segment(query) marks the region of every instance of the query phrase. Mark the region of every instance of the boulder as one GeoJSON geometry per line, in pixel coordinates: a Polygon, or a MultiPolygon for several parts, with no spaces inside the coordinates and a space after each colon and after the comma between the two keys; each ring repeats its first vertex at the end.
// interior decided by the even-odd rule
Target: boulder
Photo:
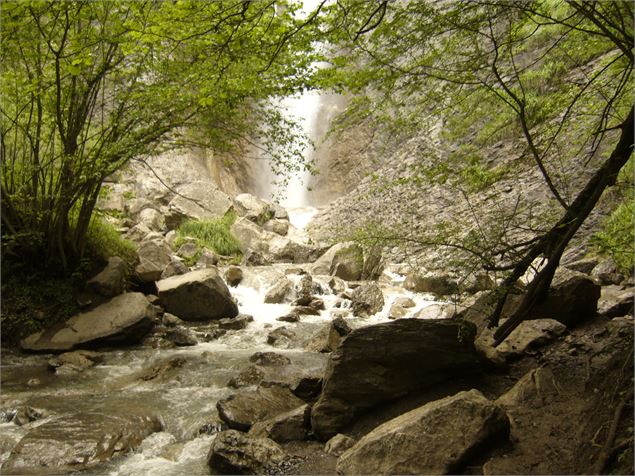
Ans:
{"type": "Polygon", "coordinates": [[[67,374],[77,373],[94,366],[101,361],[101,354],[94,352],[83,350],[79,350],[77,351],[67,352],[52,358],[48,361],[49,368],[53,369],[56,374],[67,374]]]}
{"type": "Polygon", "coordinates": [[[494,289],[496,286],[496,284],[492,278],[486,273],[478,273],[474,274],[470,274],[463,285],[466,291],[473,294],[482,291],[486,291],[494,289]]]}
{"type": "Polygon", "coordinates": [[[232,388],[239,388],[259,384],[263,380],[265,376],[264,371],[260,368],[256,366],[252,365],[238,374],[237,376],[231,378],[227,385],[232,388]]]}
{"type": "Polygon", "coordinates": [[[289,358],[285,356],[278,353],[272,352],[257,352],[249,357],[249,361],[258,365],[267,366],[283,366],[288,364],[291,362],[289,358]]]}
{"type": "Polygon", "coordinates": [[[170,330],[165,334],[165,339],[180,347],[183,346],[193,346],[198,344],[197,340],[194,336],[189,330],[182,328],[175,328],[170,330]]]}
{"type": "Polygon", "coordinates": [[[270,332],[267,337],[267,343],[273,346],[283,348],[288,348],[292,346],[294,340],[297,336],[295,332],[290,329],[286,327],[282,326],[275,329],[270,332]]]}
{"type": "Polygon", "coordinates": [[[519,406],[530,404],[533,409],[544,405],[547,401],[560,393],[560,389],[553,373],[547,368],[542,367],[540,368],[531,370],[524,375],[512,388],[496,400],[496,404],[508,409],[513,409],[519,406]]]}
{"type": "Polygon", "coordinates": [[[324,449],[325,453],[338,457],[342,455],[346,451],[355,445],[356,441],[352,438],[343,434],[339,433],[326,442],[324,449]]]}
{"type": "Polygon", "coordinates": [[[411,273],[406,277],[403,286],[410,291],[424,293],[431,293],[442,296],[452,294],[457,292],[457,284],[447,276],[443,275],[435,275],[425,276],[415,273],[411,273]]]}
{"type": "Polygon", "coordinates": [[[227,430],[217,434],[207,456],[207,461],[210,468],[218,474],[275,474],[280,466],[288,457],[278,444],[268,438],[255,438],[233,430],[227,430]]]}
{"type": "Polygon", "coordinates": [[[282,443],[292,441],[300,441],[305,440],[309,437],[310,423],[310,406],[305,404],[297,408],[281,414],[267,420],[255,423],[249,431],[250,436],[261,438],[269,438],[278,443],[282,443]]]}
{"type": "Polygon", "coordinates": [[[212,251],[207,248],[203,248],[200,253],[199,257],[196,263],[196,267],[201,268],[209,268],[217,265],[219,261],[219,257],[216,253],[212,251]]]}
{"type": "Polygon", "coordinates": [[[250,322],[254,320],[253,316],[245,314],[239,314],[233,318],[225,318],[219,320],[219,325],[220,329],[229,330],[240,330],[246,328],[250,322]]]}
{"type": "Polygon", "coordinates": [[[150,229],[154,231],[162,231],[166,229],[166,222],[164,216],[158,211],[152,208],[144,208],[139,214],[137,218],[138,223],[140,223],[146,226],[150,229]]]}
{"type": "Polygon", "coordinates": [[[263,384],[254,391],[239,393],[217,402],[217,408],[220,417],[230,428],[243,431],[247,431],[257,422],[269,419],[278,415],[302,406],[304,402],[294,395],[287,387],[275,384],[263,384]]]}
{"type": "Polygon", "coordinates": [[[181,259],[175,256],[172,256],[169,264],[166,266],[161,275],[161,279],[165,279],[173,276],[185,274],[189,271],[188,267],[181,260],[181,259]]]}
{"type": "Polygon", "coordinates": [[[241,251],[245,254],[249,251],[254,251],[266,255],[269,251],[269,246],[268,242],[270,238],[277,235],[264,231],[261,227],[246,218],[239,218],[231,225],[231,232],[241,242],[241,251]]]}
{"type": "Polygon", "coordinates": [[[351,329],[343,318],[339,317],[326,324],[306,342],[304,346],[305,350],[312,352],[332,352],[338,347],[343,338],[351,332],[351,329]]]}
{"type": "Polygon", "coordinates": [[[180,257],[189,260],[193,259],[199,252],[199,247],[196,242],[193,238],[191,241],[187,241],[180,246],[176,253],[180,257]]]}
{"type": "Polygon", "coordinates": [[[238,285],[243,279],[243,272],[241,268],[237,266],[230,266],[226,271],[224,276],[226,281],[229,285],[234,287],[238,285]]]}
{"type": "Polygon", "coordinates": [[[331,290],[333,294],[338,294],[343,292],[346,291],[347,286],[345,281],[340,278],[334,276],[329,279],[328,283],[329,287],[331,290]]]}
{"type": "Polygon", "coordinates": [[[179,325],[183,325],[184,321],[176,316],[172,314],[165,312],[162,318],[162,323],[167,327],[175,327],[179,325]]]}
{"type": "MultiPolygon", "coordinates": [[[[585,258],[573,261],[564,265],[568,269],[586,274],[590,274],[597,265],[599,259],[591,257],[592,258],[585,258]]],[[[563,261],[561,259],[561,264],[563,261]]]]}
{"type": "Polygon", "coordinates": [[[155,316],[155,310],[142,293],[127,293],[118,296],[92,310],[74,316],[64,323],[59,323],[47,329],[33,334],[21,341],[21,346],[23,350],[35,352],[56,352],[67,351],[77,348],[91,348],[103,346],[134,344],[139,342],[144,337],[154,324],[155,316]]]}
{"type": "Polygon", "coordinates": [[[266,293],[264,298],[264,302],[267,303],[279,304],[285,302],[293,289],[293,283],[287,277],[283,277],[275,283],[272,287],[268,289],[266,293]]]}
{"type": "Polygon", "coordinates": [[[119,257],[115,256],[109,258],[106,266],[102,271],[87,282],[88,288],[106,297],[112,297],[121,294],[124,290],[126,282],[127,272],[127,267],[125,261],[119,257]]]}
{"type": "Polygon", "coordinates": [[[344,243],[339,243],[334,245],[325,252],[315,261],[311,267],[311,273],[317,275],[329,275],[331,270],[332,263],[335,256],[339,251],[348,247],[355,244],[352,242],[348,242],[344,243]]]}
{"type": "Polygon", "coordinates": [[[139,263],[135,269],[135,273],[139,278],[141,282],[150,282],[159,280],[166,267],[171,263],[171,250],[169,245],[162,240],[158,239],[144,239],[138,247],[139,263]]]}
{"type": "Polygon", "coordinates": [[[167,228],[171,230],[179,227],[181,223],[189,219],[202,220],[207,220],[222,217],[232,208],[232,201],[228,196],[216,188],[212,183],[201,181],[191,181],[176,188],[178,194],[168,203],[168,213],[165,219],[167,228]]]}
{"type": "Polygon", "coordinates": [[[300,314],[296,312],[292,311],[289,313],[284,315],[277,318],[276,320],[280,322],[282,322],[295,323],[300,321],[300,314]]]}
{"type": "Polygon", "coordinates": [[[281,236],[287,236],[289,229],[289,221],[281,219],[273,219],[266,222],[263,228],[268,231],[275,233],[281,236]]]}
{"type": "Polygon", "coordinates": [[[398,474],[457,474],[470,460],[498,439],[507,437],[509,430],[509,421],[504,411],[476,390],[470,390],[432,402],[402,415],[379,426],[366,435],[340,457],[337,464],[337,471],[341,474],[379,474],[383,475],[398,474]]]}
{"type": "Polygon", "coordinates": [[[310,261],[315,250],[310,246],[302,242],[287,236],[281,236],[277,234],[266,232],[268,241],[269,253],[273,262],[280,262],[284,263],[288,262],[295,263],[305,263],[310,261]]]}
{"type": "Polygon", "coordinates": [[[605,259],[597,264],[591,271],[591,276],[597,280],[600,285],[604,285],[619,284],[624,279],[624,275],[619,271],[615,262],[611,259],[605,259]]]}
{"type": "Polygon", "coordinates": [[[239,216],[244,217],[253,222],[262,225],[274,216],[274,212],[267,202],[248,193],[243,193],[238,195],[234,199],[234,207],[239,216]]]}
{"type": "Polygon", "coordinates": [[[216,268],[208,268],[187,273],[183,275],[171,277],[157,282],[159,300],[165,311],[173,314],[184,320],[194,321],[236,317],[238,313],[238,308],[224,282],[221,278],[216,268]]]}
{"type": "Polygon", "coordinates": [[[39,408],[35,408],[27,405],[22,405],[16,408],[11,422],[18,426],[22,426],[27,424],[50,416],[50,412],[44,409],[39,408]]]}
{"type": "Polygon", "coordinates": [[[324,441],[333,436],[359,414],[380,404],[405,395],[413,391],[429,388],[445,380],[452,378],[453,374],[478,369],[478,357],[474,347],[475,325],[456,320],[440,320],[430,321],[415,319],[401,319],[395,321],[354,329],[331,355],[326,368],[322,393],[312,412],[312,427],[317,436],[324,441]]]}
{"type": "Polygon", "coordinates": [[[351,297],[352,299],[352,309],[353,315],[360,317],[368,317],[373,315],[382,310],[384,303],[384,297],[382,291],[376,283],[368,283],[360,286],[354,290],[351,297]]]}
{"type": "Polygon", "coordinates": [[[364,254],[362,249],[359,245],[352,243],[346,246],[341,248],[336,251],[332,259],[330,267],[329,274],[340,278],[347,281],[356,281],[361,279],[364,268],[364,254]]]}
{"type": "Polygon", "coordinates": [[[146,225],[142,224],[137,224],[128,230],[125,235],[125,239],[131,240],[135,242],[139,242],[143,241],[146,236],[152,231],[146,225]]]}
{"type": "Polygon", "coordinates": [[[598,302],[598,313],[606,317],[610,318],[623,316],[629,314],[633,315],[634,297],[635,289],[631,287],[626,289],[615,285],[603,286],[601,289],[601,296],[598,302]]]}
{"type": "Polygon", "coordinates": [[[517,356],[521,355],[530,349],[536,348],[544,344],[565,333],[568,329],[563,324],[553,319],[535,319],[521,322],[503,342],[497,346],[497,350],[505,356],[517,356]]]}
{"type": "Polygon", "coordinates": [[[127,404],[124,409],[114,408],[95,409],[89,412],[65,414],[29,430],[13,450],[1,468],[2,474],[37,475],[66,474],[92,468],[113,458],[130,452],[138,447],[146,436],[162,429],[161,418],[147,408],[137,408],[127,404]]]}
{"type": "Polygon", "coordinates": [[[311,302],[312,298],[312,277],[308,274],[304,274],[300,279],[295,289],[296,293],[296,299],[294,302],[295,305],[299,305],[306,306],[311,302]]]}
{"type": "Polygon", "coordinates": [[[388,317],[391,319],[396,319],[405,317],[410,311],[408,310],[416,305],[412,299],[405,297],[399,297],[394,300],[390,308],[388,317]]]}

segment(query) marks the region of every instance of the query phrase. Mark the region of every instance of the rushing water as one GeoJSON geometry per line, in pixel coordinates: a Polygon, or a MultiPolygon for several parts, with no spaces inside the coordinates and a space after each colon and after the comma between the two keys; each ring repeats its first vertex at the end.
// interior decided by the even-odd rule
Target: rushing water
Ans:
{"type": "MultiPolygon", "coordinates": [[[[281,381],[290,375],[323,371],[328,355],[304,351],[303,342],[331,319],[338,297],[332,294],[321,295],[327,308],[318,316],[303,316],[300,323],[290,324],[275,320],[290,311],[290,304],[264,304],[264,296],[267,290],[284,271],[284,265],[256,268],[246,268],[244,283],[230,291],[238,300],[240,312],[253,315],[254,321],[242,330],[232,331],[212,342],[202,342],[195,346],[171,349],[157,349],[140,347],[106,351],[102,353],[103,362],[75,376],[59,376],[48,370],[47,362],[51,355],[22,355],[6,353],[2,355],[2,392],[0,410],[7,412],[21,404],[44,409],[56,416],[68,412],[87,411],[97,406],[107,404],[125,408],[129,405],[142,405],[157,410],[164,423],[164,431],[148,436],[137,451],[82,474],[96,475],[172,475],[193,476],[210,474],[206,464],[206,456],[214,435],[199,433],[200,428],[219,426],[216,403],[237,391],[227,387],[227,381],[251,364],[248,357],[258,351],[273,351],[286,355],[292,362],[278,371],[281,381]],[[154,365],[174,356],[185,357],[186,363],[169,377],[145,380],[141,377],[154,365]],[[286,350],[267,345],[267,336],[270,331],[283,325],[291,328],[298,336],[286,350]]],[[[409,296],[418,304],[410,310],[410,316],[433,303],[430,296],[412,294],[396,286],[401,277],[387,273],[382,280],[386,301],[382,311],[367,319],[347,319],[352,328],[386,321],[391,302],[399,296],[409,296]]],[[[43,419],[20,427],[12,423],[0,422],[0,434],[4,440],[18,441],[29,429],[49,420],[43,419]]],[[[7,458],[9,445],[4,445],[0,455],[0,462],[7,458]]],[[[301,278],[296,274],[288,274],[295,283],[301,278]]],[[[327,293],[326,278],[318,279],[327,293]]]]}

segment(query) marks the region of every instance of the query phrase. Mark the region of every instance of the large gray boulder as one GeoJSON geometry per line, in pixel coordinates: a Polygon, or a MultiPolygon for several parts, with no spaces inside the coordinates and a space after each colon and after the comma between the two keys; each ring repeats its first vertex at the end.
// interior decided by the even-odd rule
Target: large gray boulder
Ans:
{"type": "Polygon", "coordinates": [[[278,415],[270,419],[255,423],[249,431],[249,436],[269,438],[278,443],[282,443],[292,441],[299,441],[308,439],[310,427],[310,409],[309,405],[304,405],[293,410],[278,415]]]}
{"type": "Polygon", "coordinates": [[[287,459],[287,455],[278,444],[267,438],[256,438],[234,430],[227,430],[217,434],[208,454],[207,461],[210,468],[218,474],[274,474],[280,465],[287,459]]]}
{"type": "Polygon", "coordinates": [[[125,261],[119,257],[115,256],[109,258],[108,262],[102,271],[92,278],[87,283],[87,287],[92,290],[106,297],[112,297],[121,294],[124,290],[126,282],[127,268],[125,261]]]}
{"type": "Polygon", "coordinates": [[[376,283],[368,283],[360,286],[353,291],[351,298],[353,315],[361,317],[368,317],[373,315],[382,310],[384,303],[384,298],[383,293],[376,283]]]}
{"type": "Polygon", "coordinates": [[[153,239],[145,239],[138,247],[139,264],[135,267],[135,273],[142,282],[150,282],[159,280],[167,266],[172,262],[171,258],[172,252],[169,245],[162,239],[155,238],[153,239]]]}
{"type": "Polygon", "coordinates": [[[92,310],[74,316],[64,323],[60,323],[48,329],[30,335],[20,343],[23,350],[35,352],[60,352],[67,351],[77,348],[94,348],[94,347],[137,343],[144,337],[154,324],[155,310],[143,294],[139,293],[127,293],[118,296],[92,310]]]}
{"type": "Polygon", "coordinates": [[[471,458],[493,441],[507,435],[509,431],[509,421],[504,411],[476,390],[471,390],[432,402],[402,415],[381,425],[370,432],[339,458],[336,471],[341,474],[424,474],[428,475],[457,474],[471,458]]]}
{"type": "Polygon", "coordinates": [[[266,201],[247,193],[238,194],[234,199],[234,207],[238,215],[245,217],[249,220],[262,225],[274,216],[274,212],[266,201]]]}
{"type": "Polygon", "coordinates": [[[217,268],[207,268],[172,277],[162,280],[157,283],[159,301],[166,311],[184,320],[195,321],[235,317],[238,313],[238,308],[231,296],[229,290],[219,274],[217,268]]]}
{"type": "Polygon", "coordinates": [[[279,235],[267,232],[256,224],[246,218],[240,217],[231,225],[231,231],[241,244],[241,248],[242,252],[253,251],[266,255],[268,254],[269,250],[268,238],[279,235]]]}
{"type": "Polygon", "coordinates": [[[2,475],[45,475],[66,474],[95,467],[117,456],[125,454],[137,448],[146,436],[163,428],[159,416],[147,408],[133,407],[127,404],[124,409],[103,408],[83,413],[65,414],[32,429],[21,439],[1,468],[2,475]]]}
{"type": "Polygon", "coordinates": [[[266,420],[302,406],[304,402],[293,394],[287,387],[275,384],[261,384],[255,391],[245,392],[233,395],[218,402],[217,407],[220,418],[231,428],[247,432],[256,422],[266,420]]]}
{"type": "Polygon", "coordinates": [[[331,262],[329,274],[338,277],[347,281],[356,281],[361,279],[364,268],[364,255],[363,250],[359,245],[352,243],[347,246],[341,248],[336,251],[331,262]]]}
{"type": "Polygon", "coordinates": [[[207,220],[221,217],[231,210],[233,204],[229,196],[218,189],[210,182],[201,181],[199,182],[192,181],[186,184],[181,185],[176,189],[179,194],[174,197],[170,202],[168,206],[169,212],[165,218],[167,229],[173,229],[177,228],[181,223],[189,219],[202,220],[207,220]]]}
{"type": "Polygon", "coordinates": [[[264,302],[267,303],[279,304],[289,300],[289,296],[293,289],[293,284],[291,280],[286,277],[282,277],[274,284],[268,289],[266,293],[264,298],[264,302]]]}
{"type": "Polygon", "coordinates": [[[428,321],[416,319],[402,319],[391,322],[359,328],[352,331],[331,355],[325,373],[323,389],[319,399],[312,411],[311,420],[314,433],[324,441],[333,436],[359,414],[380,404],[405,395],[413,391],[428,388],[450,378],[456,373],[475,370],[478,366],[478,358],[474,346],[475,326],[468,322],[444,320],[428,321]]]}

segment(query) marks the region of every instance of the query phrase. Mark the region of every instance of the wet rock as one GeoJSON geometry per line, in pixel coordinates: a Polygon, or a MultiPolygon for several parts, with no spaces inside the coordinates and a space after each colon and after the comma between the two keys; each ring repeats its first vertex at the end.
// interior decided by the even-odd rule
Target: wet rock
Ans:
{"type": "Polygon", "coordinates": [[[198,344],[198,341],[190,331],[184,328],[176,328],[170,330],[166,333],[165,338],[169,341],[173,343],[177,346],[193,346],[198,344]]]}
{"type": "Polygon", "coordinates": [[[48,364],[50,368],[54,370],[56,374],[67,374],[78,373],[95,365],[101,361],[101,354],[94,352],[82,350],[77,351],[67,352],[59,355],[59,356],[49,359],[48,364]]]}
{"type": "Polygon", "coordinates": [[[92,310],[74,316],[64,323],[60,323],[46,330],[31,335],[21,342],[22,350],[37,352],[56,352],[72,350],[74,348],[132,344],[139,342],[148,332],[154,324],[155,314],[154,308],[141,293],[127,293],[118,296],[92,310]]]}
{"type": "Polygon", "coordinates": [[[359,245],[352,243],[344,247],[342,247],[336,251],[332,259],[329,271],[329,274],[340,278],[347,281],[356,281],[361,279],[364,266],[364,254],[362,249],[359,245]]]}
{"type": "Polygon", "coordinates": [[[234,206],[237,213],[251,221],[262,225],[275,215],[270,206],[267,202],[248,193],[243,193],[238,195],[234,199],[234,206]]]}
{"type": "Polygon", "coordinates": [[[138,247],[139,263],[135,269],[135,273],[141,282],[152,282],[161,279],[162,274],[166,268],[171,262],[171,251],[170,246],[161,239],[145,239],[138,247]]]}
{"type": "Polygon", "coordinates": [[[311,302],[312,298],[312,279],[311,275],[307,274],[302,276],[298,283],[296,287],[296,300],[294,301],[294,305],[307,306],[311,302]]]}
{"type": "Polygon", "coordinates": [[[157,283],[159,299],[166,312],[172,313],[182,319],[197,321],[233,317],[238,314],[238,308],[231,296],[227,287],[215,267],[191,272],[180,276],[176,276],[162,280],[157,283]]]}
{"type": "Polygon", "coordinates": [[[142,372],[139,378],[144,381],[149,381],[157,379],[164,380],[173,378],[178,371],[186,364],[187,360],[188,359],[178,356],[167,358],[153,364],[147,369],[142,372]]]}
{"type": "Polygon", "coordinates": [[[236,317],[232,318],[219,319],[219,328],[226,330],[240,330],[246,328],[250,322],[254,320],[253,316],[245,314],[238,314],[236,317]]]}
{"type": "Polygon", "coordinates": [[[618,317],[633,313],[635,288],[630,288],[624,289],[619,286],[613,285],[611,286],[603,286],[601,289],[601,296],[598,302],[598,313],[609,318],[618,317]]]}
{"type": "Polygon", "coordinates": [[[273,352],[257,352],[249,357],[249,361],[258,365],[267,366],[282,366],[287,365],[291,362],[289,358],[283,355],[273,352]]]}
{"type": "Polygon", "coordinates": [[[310,409],[309,405],[305,405],[281,414],[267,420],[255,423],[249,431],[249,436],[264,438],[269,438],[278,443],[306,440],[309,436],[310,424],[310,409]]]}
{"type": "Polygon", "coordinates": [[[274,472],[288,457],[280,446],[270,439],[264,438],[255,438],[233,430],[229,430],[217,434],[208,454],[207,461],[210,468],[219,474],[264,474],[274,472]]]}
{"type": "Polygon", "coordinates": [[[429,321],[414,319],[401,319],[390,322],[354,329],[331,355],[326,368],[322,393],[312,412],[312,427],[316,435],[323,441],[329,439],[361,413],[379,404],[405,395],[412,391],[425,389],[451,378],[455,374],[478,369],[478,357],[474,347],[475,326],[471,323],[446,320],[429,321]]]}
{"type": "Polygon", "coordinates": [[[47,410],[36,408],[26,405],[22,405],[17,408],[13,417],[11,421],[18,426],[22,426],[34,421],[40,420],[40,419],[48,417],[51,414],[47,410]]]}
{"type": "Polygon", "coordinates": [[[234,287],[238,285],[243,279],[243,272],[241,268],[236,266],[230,266],[225,273],[225,279],[229,285],[234,287]]]}
{"type": "Polygon", "coordinates": [[[312,352],[332,352],[338,347],[342,339],[351,332],[351,329],[343,318],[339,317],[325,325],[306,342],[304,346],[305,350],[312,352]]]}
{"type": "Polygon", "coordinates": [[[356,441],[352,438],[343,434],[339,433],[326,442],[324,449],[325,453],[335,456],[339,457],[346,451],[355,445],[356,441]]]}
{"type": "Polygon", "coordinates": [[[516,356],[521,355],[529,349],[536,348],[546,343],[563,334],[567,331],[566,326],[559,322],[553,319],[536,319],[523,321],[512,332],[497,348],[500,353],[506,356],[516,356]]]}
{"type": "Polygon", "coordinates": [[[294,306],[291,311],[291,313],[299,316],[306,315],[320,315],[320,311],[311,306],[294,306]]]}
{"type": "Polygon", "coordinates": [[[115,408],[96,409],[90,412],[65,414],[30,430],[19,442],[1,468],[2,474],[22,474],[38,475],[65,474],[92,468],[117,456],[125,454],[137,448],[146,436],[162,429],[159,416],[147,409],[127,405],[125,409],[115,408]]]}
{"type": "Polygon", "coordinates": [[[506,436],[509,431],[509,421],[503,410],[487,399],[476,389],[438,400],[406,413],[375,428],[341,456],[337,464],[337,471],[341,474],[455,474],[462,469],[470,457],[484,449],[494,441],[506,436]]]}
{"type": "Polygon", "coordinates": [[[256,422],[263,421],[303,405],[305,403],[297,397],[286,387],[275,384],[261,384],[255,391],[239,393],[218,401],[217,408],[220,418],[231,428],[247,432],[256,422]]]}
{"type": "Polygon", "coordinates": [[[101,295],[107,297],[112,297],[121,294],[124,290],[126,282],[127,272],[127,267],[125,262],[120,258],[115,256],[108,259],[108,263],[102,271],[87,282],[87,287],[101,295]]]}
{"type": "Polygon", "coordinates": [[[243,251],[243,258],[241,264],[248,266],[262,266],[270,264],[270,261],[260,252],[248,249],[249,250],[243,251]]]}
{"type": "Polygon", "coordinates": [[[285,302],[289,296],[293,289],[293,283],[288,278],[284,277],[275,283],[272,287],[268,289],[265,295],[264,300],[265,303],[270,303],[279,304],[285,302]]]}
{"type": "Polygon", "coordinates": [[[360,286],[354,290],[351,297],[352,299],[352,309],[353,315],[360,317],[368,317],[380,312],[384,305],[384,297],[382,292],[378,285],[374,283],[368,283],[360,286]]]}
{"type": "Polygon", "coordinates": [[[292,345],[293,341],[297,336],[295,332],[288,328],[283,326],[275,329],[270,332],[267,337],[267,343],[276,347],[288,348],[292,345]]]}
{"type": "Polygon", "coordinates": [[[236,376],[231,378],[227,385],[232,388],[238,388],[255,385],[261,383],[265,376],[264,371],[260,368],[253,365],[242,371],[236,376]]]}
{"type": "Polygon", "coordinates": [[[323,300],[319,298],[313,298],[309,304],[308,307],[319,313],[319,311],[324,310],[325,310],[325,304],[323,300]]]}
{"type": "Polygon", "coordinates": [[[279,317],[275,320],[282,322],[295,323],[300,321],[300,314],[293,311],[285,315],[279,317]]]}
{"type": "Polygon", "coordinates": [[[340,278],[336,277],[332,277],[328,282],[328,284],[330,288],[334,294],[338,294],[343,292],[346,290],[347,286],[345,281],[340,278]]]}
{"type": "Polygon", "coordinates": [[[164,326],[171,327],[175,327],[181,325],[183,325],[185,322],[181,319],[174,315],[166,312],[163,316],[162,318],[162,322],[164,326]]]}
{"type": "Polygon", "coordinates": [[[403,285],[407,289],[414,292],[427,293],[431,293],[442,296],[455,293],[457,290],[457,284],[447,276],[443,275],[439,275],[423,276],[416,273],[410,273],[407,277],[403,285]]]}

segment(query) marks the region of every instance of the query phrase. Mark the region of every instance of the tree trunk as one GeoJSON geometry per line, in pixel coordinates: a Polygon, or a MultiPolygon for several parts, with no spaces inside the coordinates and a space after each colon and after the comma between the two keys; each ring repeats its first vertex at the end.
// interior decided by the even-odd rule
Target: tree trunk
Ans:
{"type": "Polygon", "coordinates": [[[498,328],[494,334],[494,345],[500,344],[530,313],[535,307],[545,299],[561,257],[568,244],[584,221],[595,207],[605,189],[615,183],[618,173],[629,159],[633,151],[634,133],[634,107],[627,118],[620,126],[621,134],[617,144],[610,156],[587,183],[560,220],[530,249],[502,285],[502,291],[495,310],[490,317],[490,327],[496,326],[511,286],[521,276],[525,273],[534,259],[543,253],[547,259],[547,264],[532,280],[522,301],[513,315],[498,328]]]}

